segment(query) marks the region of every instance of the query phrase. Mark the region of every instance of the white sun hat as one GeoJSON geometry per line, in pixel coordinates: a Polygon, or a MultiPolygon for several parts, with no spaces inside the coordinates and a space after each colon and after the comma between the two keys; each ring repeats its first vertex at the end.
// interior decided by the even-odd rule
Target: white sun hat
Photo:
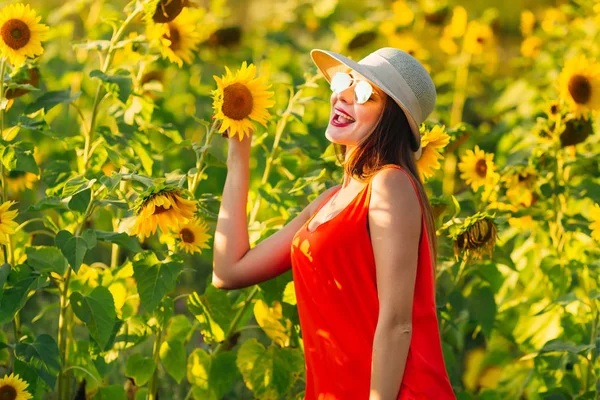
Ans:
{"type": "Polygon", "coordinates": [[[313,49],[310,54],[313,61],[329,83],[336,72],[347,72],[349,67],[363,76],[393,99],[405,113],[412,132],[415,137],[418,148],[415,152],[415,159],[420,159],[422,152],[421,139],[419,129],[420,124],[424,121],[433,110],[436,102],[436,91],[435,86],[428,72],[418,60],[409,54],[401,50],[385,46],[368,55],[358,62],[352,60],[338,53],[319,49],[313,49]]]}

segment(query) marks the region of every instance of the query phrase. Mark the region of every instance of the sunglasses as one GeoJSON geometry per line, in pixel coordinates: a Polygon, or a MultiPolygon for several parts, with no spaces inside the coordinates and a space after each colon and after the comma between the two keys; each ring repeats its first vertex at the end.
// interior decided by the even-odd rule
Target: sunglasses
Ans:
{"type": "Polygon", "coordinates": [[[354,88],[354,98],[355,102],[359,104],[363,104],[368,101],[371,96],[373,92],[373,87],[367,81],[361,80],[357,80],[353,78],[347,73],[341,72],[337,72],[331,80],[330,85],[331,90],[336,93],[339,94],[348,88],[351,87],[353,82],[356,81],[356,84],[354,88]]]}

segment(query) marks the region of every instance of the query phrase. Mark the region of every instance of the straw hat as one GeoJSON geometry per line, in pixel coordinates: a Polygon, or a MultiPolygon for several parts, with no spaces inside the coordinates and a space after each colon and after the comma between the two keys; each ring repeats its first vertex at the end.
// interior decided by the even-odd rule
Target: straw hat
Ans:
{"type": "Polygon", "coordinates": [[[336,72],[347,72],[349,67],[363,76],[391,97],[404,111],[419,148],[414,152],[417,160],[421,157],[422,150],[419,126],[433,110],[436,102],[436,91],[435,86],[428,72],[419,61],[409,54],[401,50],[389,47],[385,47],[377,50],[357,62],[335,52],[318,49],[313,49],[310,54],[313,61],[329,83],[336,72]]]}

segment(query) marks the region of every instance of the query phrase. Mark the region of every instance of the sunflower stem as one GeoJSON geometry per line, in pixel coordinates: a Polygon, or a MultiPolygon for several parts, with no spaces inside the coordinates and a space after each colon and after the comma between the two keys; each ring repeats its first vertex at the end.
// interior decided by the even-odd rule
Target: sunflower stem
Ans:
{"type": "MultiPolygon", "coordinates": [[[[91,157],[90,148],[90,143],[93,137],[95,128],[98,110],[101,100],[102,87],[102,82],[100,82],[97,87],[97,88],[92,109],[92,114],[89,128],[87,134],[85,134],[85,140],[83,158],[83,173],[87,172],[87,165],[91,157]]],[[[126,29],[136,17],[142,13],[143,9],[141,8],[136,8],[126,19],[114,35],[111,40],[106,59],[104,61],[102,68],[103,73],[107,72],[113,60],[116,49],[115,47],[123,35],[126,29]]]]}
{"type": "Polygon", "coordinates": [[[148,397],[146,398],[149,400],[157,400],[158,381],[158,377],[159,359],[160,347],[162,342],[163,332],[165,330],[159,327],[157,332],[153,350],[153,356],[155,367],[153,374],[149,383],[148,397]]]}
{"type": "MultiPolygon", "coordinates": [[[[60,294],[60,304],[58,341],[60,358],[60,367],[58,379],[58,386],[57,391],[60,399],[65,399],[70,397],[70,378],[64,374],[66,372],[68,332],[67,331],[68,324],[66,321],[69,308],[68,292],[72,269],[69,265],[64,282],[63,289],[60,294]]],[[[92,191],[90,199],[82,220],[75,230],[74,236],[79,236],[85,224],[87,219],[93,212],[96,192],[92,191]]]]}
{"type": "Polygon", "coordinates": [[[238,311],[233,320],[227,332],[223,341],[219,343],[211,355],[215,356],[223,350],[223,346],[228,343],[231,336],[235,333],[237,325],[251,303],[251,301],[258,292],[258,285],[255,285],[250,292],[247,297],[242,308],[238,311]]]}
{"type": "Polygon", "coordinates": [[[212,124],[210,129],[206,137],[204,148],[199,158],[197,157],[196,169],[197,169],[196,173],[193,178],[190,190],[193,196],[195,197],[195,192],[199,182],[200,182],[203,169],[201,167],[204,162],[205,156],[209,148],[208,147],[214,136],[217,132],[218,120],[215,119],[212,124]]]}

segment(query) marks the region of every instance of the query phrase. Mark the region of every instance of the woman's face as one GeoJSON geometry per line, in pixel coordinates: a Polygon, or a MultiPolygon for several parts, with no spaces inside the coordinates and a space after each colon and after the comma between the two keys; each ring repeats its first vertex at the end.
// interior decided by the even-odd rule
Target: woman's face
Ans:
{"type": "Polygon", "coordinates": [[[365,137],[371,133],[377,124],[384,108],[387,94],[370,82],[364,77],[352,69],[348,75],[357,80],[365,80],[370,83],[373,88],[373,93],[367,102],[360,104],[356,103],[354,97],[354,88],[357,81],[353,81],[351,86],[338,94],[333,91],[330,100],[331,106],[331,110],[329,122],[326,132],[326,136],[331,142],[350,147],[355,146],[365,137]],[[336,110],[349,115],[355,122],[339,117],[336,113],[336,110]]]}

